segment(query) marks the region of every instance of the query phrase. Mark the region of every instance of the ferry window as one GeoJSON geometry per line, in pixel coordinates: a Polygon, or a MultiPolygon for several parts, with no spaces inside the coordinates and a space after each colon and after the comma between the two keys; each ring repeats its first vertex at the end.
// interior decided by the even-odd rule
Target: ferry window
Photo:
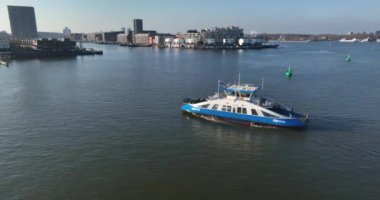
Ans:
{"type": "Polygon", "coordinates": [[[275,118],[277,117],[273,115],[265,112],[263,110],[262,112],[265,117],[270,117],[275,118]]]}
{"type": "Polygon", "coordinates": [[[225,105],[222,106],[222,111],[227,111],[227,106],[225,105]]]}
{"type": "Polygon", "coordinates": [[[227,106],[227,112],[231,112],[231,106],[227,106]]]}
{"type": "Polygon", "coordinates": [[[213,105],[212,109],[215,110],[217,110],[219,105],[218,104],[214,104],[216,105],[213,105]]]}
{"type": "Polygon", "coordinates": [[[241,113],[242,112],[242,108],[241,107],[237,107],[237,113],[241,113]]]}
{"type": "Polygon", "coordinates": [[[247,109],[245,108],[243,108],[242,111],[243,114],[247,114],[247,109]]]}
{"type": "Polygon", "coordinates": [[[251,114],[254,115],[258,115],[256,110],[255,109],[251,109],[251,114]]]}
{"type": "Polygon", "coordinates": [[[234,112],[235,114],[236,110],[235,107],[234,107],[232,112],[234,112]]]}
{"type": "Polygon", "coordinates": [[[201,106],[203,108],[209,108],[207,107],[211,104],[206,104],[201,106]]]}

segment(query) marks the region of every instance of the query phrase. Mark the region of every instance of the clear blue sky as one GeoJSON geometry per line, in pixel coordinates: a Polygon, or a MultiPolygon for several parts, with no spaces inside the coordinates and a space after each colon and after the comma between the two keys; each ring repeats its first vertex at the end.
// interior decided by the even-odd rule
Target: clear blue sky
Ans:
{"type": "Polygon", "coordinates": [[[38,31],[62,32],[63,27],[67,26],[74,32],[88,32],[118,30],[122,27],[132,27],[132,19],[141,17],[144,21],[144,29],[155,30],[161,32],[184,32],[188,29],[198,29],[219,26],[235,25],[244,28],[245,33],[252,31],[271,33],[346,33],[350,31],[359,32],[380,30],[380,0],[319,0],[315,1],[301,0],[235,0],[231,1],[217,0],[176,1],[172,0],[44,0],[0,0],[0,29],[10,32],[7,5],[21,5],[34,6],[36,13],[38,31]]]}

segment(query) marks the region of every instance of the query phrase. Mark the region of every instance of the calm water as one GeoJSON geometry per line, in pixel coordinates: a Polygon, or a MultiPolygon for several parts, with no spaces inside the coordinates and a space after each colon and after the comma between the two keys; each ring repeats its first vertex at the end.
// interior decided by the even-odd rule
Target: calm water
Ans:
{"type": "Polygon", "coordinates": [[[9,68],[0,67],[0,199],[377,199],[380,194],[380,121],[378,116],[380,97],[380,44],[346,44],[322,43],[292,44],[283,44],[285,48],[259,51],[206,51],[142,48],[129,48],[114,46],[94,46],[105,51],[103,56],[91,56],[63,59],[14,61],[9,68]],[[181,100],[186,97],[202,97],[215,93],[218,79],[231,82],[237,79],[239,71],[243,81],[258,84],[265,78],[265,88],[263,93],[311,115],[311,120],[306,130],[296,130],[265,128],[254,128],[214,123],[183,115],[180,110],[181,100]],[[284,77],[284,72],[290,64],[293,69],[293,77],[290,81],[284,77]],[[352,62],[344,62],[347,54],[351,54],[352,62]]]}

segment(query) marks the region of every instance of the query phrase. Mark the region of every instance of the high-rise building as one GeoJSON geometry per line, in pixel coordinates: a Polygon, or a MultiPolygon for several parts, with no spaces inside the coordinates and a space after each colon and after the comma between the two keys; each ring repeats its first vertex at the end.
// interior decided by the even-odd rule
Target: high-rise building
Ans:
{"type": "Polygon", "coordinates": [[[134,31],[135,33],[139,33],[143,32],[143,20],[141,19],[135,19],[133,20],[134,24],[134,31]]]}
{"type": "Polygon", "coordinates": [[[33,7],[17,6],[8,6],[8,11],[11,28],[11,30],[13,37],[23,39],[36,38],[38,37],[37,30],[36,20],[35,16],[35,12],[33,7]]]}

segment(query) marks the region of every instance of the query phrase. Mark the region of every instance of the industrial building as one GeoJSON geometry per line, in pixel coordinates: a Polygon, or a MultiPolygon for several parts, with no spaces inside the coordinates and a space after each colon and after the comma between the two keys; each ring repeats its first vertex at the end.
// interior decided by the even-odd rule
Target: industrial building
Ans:
{"type": "Polygon", "coordinates": [[[100,43],[98,42],[102,41],[102,33],[88,33],[86,39],[87,37],[87,41],[89,42],[100,43]]]}
{"type": "Polygon", "coordinates": [[[88,42],[91,42],[103,44],[116,44],[117,42],[117,35],[126,33],[123,31],[107,31],[109,32],[105,32],[89,33],[87,34],[86,38],[88,42]]]}
{"type": "Polygon", "coordinates": [[[148,33],[136,33],[138,34],[134,34],[134,44],[139,45],[149,45],[149,37],[152,35],[148,33]]]}
{"type": "Polygon", "coordinates": [[[110,31],[108,32],[103,32],[102,35],[102,41],[101,39],[100,43],[116,43],[117,41],[117,35],[122,34],[126,33],[124,32],[126,31],[110,31]]]}

